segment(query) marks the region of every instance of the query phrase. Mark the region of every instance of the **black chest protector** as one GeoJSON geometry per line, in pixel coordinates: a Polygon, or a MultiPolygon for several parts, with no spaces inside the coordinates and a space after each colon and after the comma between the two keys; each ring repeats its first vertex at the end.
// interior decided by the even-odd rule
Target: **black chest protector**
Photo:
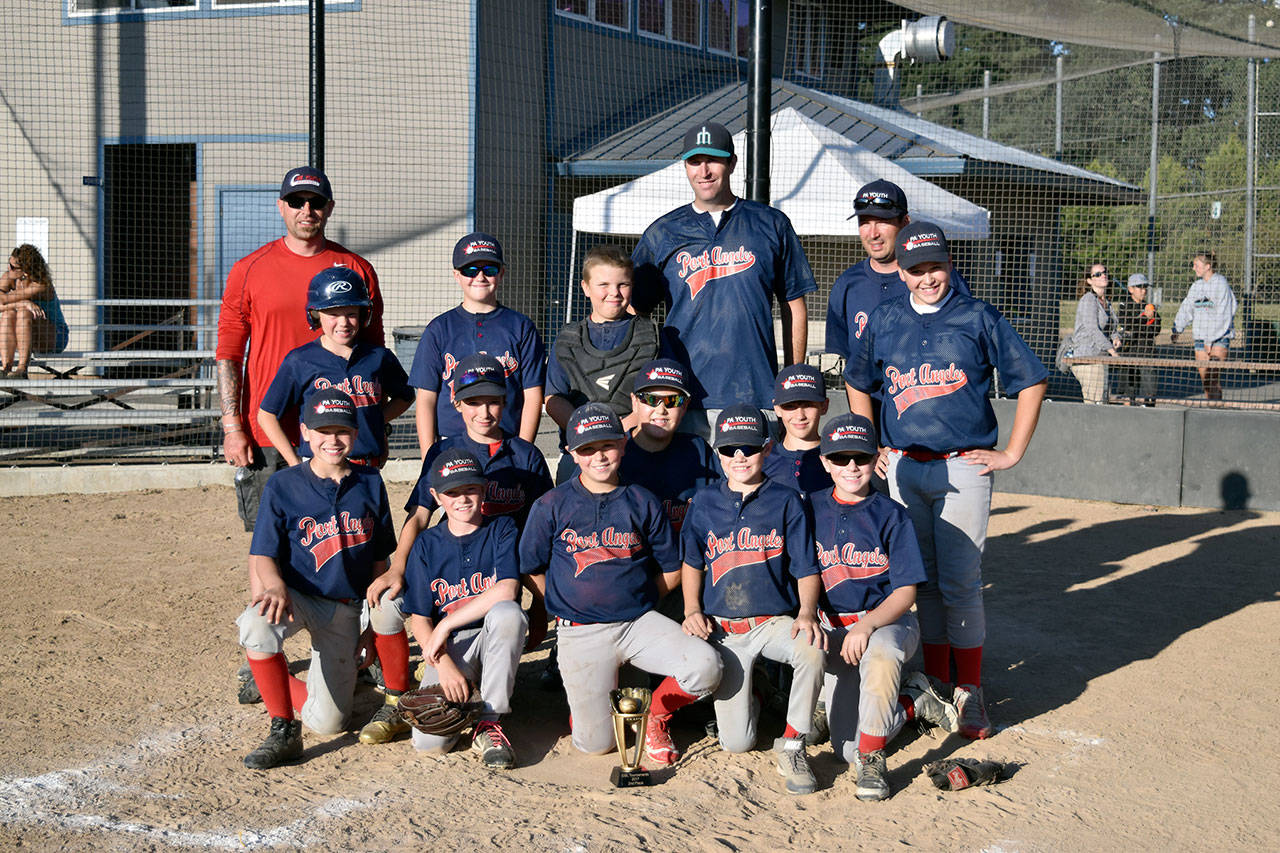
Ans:
{"type": "Polygon", "coordinates": [[[607,351],[598,349],[590,343],[587,318],[563,328],[555,340],[554,353],[570,380],[571,390],[568,398],[575,408],[587,402],[608,403],[620,417],[631,412],[629,396],[633,378],[642,365],[657,357],[658,337],[655,324],[647,318],[637,316],[631,323],[624,340],[617,348],[607,351]]]}

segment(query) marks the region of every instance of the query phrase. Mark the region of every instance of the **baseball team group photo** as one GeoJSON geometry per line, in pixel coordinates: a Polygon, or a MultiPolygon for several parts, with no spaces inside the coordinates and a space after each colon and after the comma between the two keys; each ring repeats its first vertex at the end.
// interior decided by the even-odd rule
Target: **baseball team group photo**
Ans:
{"type": "MultiPolygon", "coordinates": [[[[952,20],[866,17],[878,34],[838,36],[857,3],[626,2],[472,3],[475,43],[440,41],[476,86],[448,119],[465,130],[461,208],[411,161],[371,182],[350,166],[346,129],[396,121],[323,104],[315,64],[350,55],[367,3],[328,3],[329,60],[311,8],[311,114],[307,134],[108,135],[87,189],[100,196],[101,273],[87,298],[57,217],[20,216],[0,292],[0,499],[12,533],[0,583],[9,589],[0,838],[15,849],[213,848],[641,850],[885,849],[1047,850],[1261,848],[1280,825],[1273,722],[1280,651],[1280,461],[1280,324],[1259,123],[1242,145],[1184,129],[1243,108],[1206,83],[1199,115],[1160,101],[1162,55],[1088,72],[1148,97],[1152,125],[1101,143],[1151,157],[1143,176],[1063,142],[1062,64],[1121,37],[1046,42],[1043,68],[1058,67],[1057,153],[1029,154],[1030,117],[990,112],[992,87],[961,89],[963,63],[1043,32],[1007,11],[1004,42],[952,4],[907,4],[974,27],[958,53],[952,20]],[[539,153],[493,146],[511,69],[486,40],[502,15],[548,39],[543,83],[556,97],[601,85],[589,69],[668,47],[694,70],[651,72],[678,80],[724,66],[749,76],[775,44],[773,89],[746,78],[660,109],[609,116],[620,132],[572,135],[551,106],[532,132],[571,156],[521,172],[539,153]],[[822,90],[861,66],[836,62],[838,39],[877,56],[869,103],[822,90]],[[222,148],[265,140],[281,149],[204,189],[222,148]],[[109,282],[154,277],[154,294],[121,297],[109,282]],[[935,95],[904,86],[948,59],[935,95]],[[619,53],[605,60],[567,49],[602,39],[619,53]],[[190,253],[179,262],[145,254],[166,241],[190,253]],[[1196,183],[1194,168],[1243,188],[1196,183]],[[966,133],[933,122],[945,108],[966,133]]],[[[140,1],[110,15],[67,0],[63,28],[115,26],[124,41],[171,26],[235,25],[221,0],[193,0],[171,19],[140,1]]],[[[1195,18],[1201,53],[1248,69],[1249,122],[1273,94],[1253,28],[1235,55],[1195,18]]],[[[270,34],[298,10],[237,12],[270,34]]],[[[1052,117],[1052,75],[1019,90],[1052,117]]]]}

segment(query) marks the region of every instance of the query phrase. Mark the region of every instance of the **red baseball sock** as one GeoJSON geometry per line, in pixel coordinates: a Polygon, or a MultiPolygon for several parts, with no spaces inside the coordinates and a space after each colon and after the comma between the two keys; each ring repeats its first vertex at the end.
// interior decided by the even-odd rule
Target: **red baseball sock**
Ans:
{"type": "Polygon", "coordinates": [[[300,713],[307,699],[307,692],[306,683],[297,677],[290,675],[289,682],[289,687],[290,697],[294,711],[300,713]]]}
{"type": "Polygon", "coordinates": [[[402,630],[394,634],[387,635],[375,633],[375,648],[382,667],[385,684],[387,691],[403,692],[409,688],[409,665],[410,651],[407,633],[402,630]]]}
{"type": "Polygon", "coordinates": [[[294,719],[294,709],[290,697],[290,676],[286,659],[283,653],[278,653],[271,657],[264,659],[247,658],[256,684],[269,714],[273,717],[279,717],[290,720],[294,719]]]}
{"type": "Polygon", "coordinates": [[[914,704],[909,697],[900,694],[898,697],[898,702],[900,706],[904,710],[906,721],[910,722],[916,719],[916,714],[914,704]]]}
{"type": "Polygon", "coordinates": [[[694,701],[698,698],[682,690],[674,678],[667,676],[653,692],[650,707],[652,715],[661,718],[669,717],[673,712],[694,701]]]}
{"type": "Polygon", "coordinates": [[[944,684],[951,684],[950,661],[952,647],[948,644],[922,643],[925,674],[944,684]]]}
{"type": "Polygon", "coordinates": [[[863,753],[869,753],[875,751],[884,749],[887,743],[887,738],[882,736],[873,736],[863,733],[859,734],[858,747],[859,751],[863,753]]]}
{"type": "Polygon", "coordinates": [[[783,739],[793,739],[803,737],[803,735],[796,730],[791,724],[787,724],[783,734],[783,739]]]}
{"type": "Polygon", "coordinates": [[[981,670],[983,647],[979,646],[972,648],[952,648],[952,654],[956,662],[957,678],[957,683],[981,687],[981,670]]]}

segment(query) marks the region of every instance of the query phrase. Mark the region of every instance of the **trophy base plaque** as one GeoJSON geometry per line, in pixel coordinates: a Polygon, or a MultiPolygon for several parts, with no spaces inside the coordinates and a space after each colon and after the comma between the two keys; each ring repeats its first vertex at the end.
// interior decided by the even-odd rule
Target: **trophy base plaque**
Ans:
{"type": "Polygon", "coordinates": [[[652,785],[651,772],[643,768],[638,768],[631,770],[627,770],[621,767],[616,766],[611,770],[610,781],[616,788],[626,788],[648,786],[652,785]]]}

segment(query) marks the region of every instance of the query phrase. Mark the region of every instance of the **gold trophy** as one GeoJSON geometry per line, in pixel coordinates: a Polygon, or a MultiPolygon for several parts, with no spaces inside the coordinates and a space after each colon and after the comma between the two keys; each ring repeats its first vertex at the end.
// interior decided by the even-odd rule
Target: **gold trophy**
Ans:
{"type": "Polygon", "coordinates": [[[614,786],[619,788],[651,785],[650,772],[639,765],[643,753],[652,693],[648,688],[629,687],[612,690],[609,695],[615,731],[615,735],[620,757],[620,766],[613,768],[610,779],[614,786]],[[629,728],[634,736],[633,751],[629,752],[627,746],[627,732],[629,728]]]}

